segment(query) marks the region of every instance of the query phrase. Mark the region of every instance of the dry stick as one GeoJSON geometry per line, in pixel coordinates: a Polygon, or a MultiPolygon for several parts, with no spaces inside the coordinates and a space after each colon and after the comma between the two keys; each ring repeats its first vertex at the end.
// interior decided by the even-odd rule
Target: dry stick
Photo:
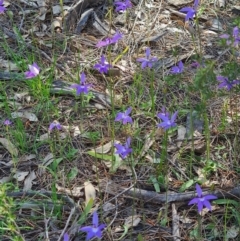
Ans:
{"type": "MultiPolygon", "coordinates": [[[[109,202],[121,195],[124,194],[128,197],[134,199],[138,199],[143,201],[152,203],[156,204],[160,204],[165,203],[187,201],[191,199],[196,196],[196,192],[194,191],[187,192],[183,193],[169,192],[161,194],[159,194],[153,191],[149,191],[141,189],[135,188],[133,188],[134,184],[132,185],[128,188],[124,188],[120,185],[113,183],[115,182],[105,180],[101,180],[99,186],[102,190],[105,190],[105,192],[116,196],[108,201],[109,202]]],[[[240,198],[240,186],[238,186],[228,191],[226,190],[212,191],[214,192],[208,191],[204,191],[202,195],[213,194],[219,198],[227,198],[225,197],[234,198],[240,198]]]]}
{"type": "Polygon", "coordinates": [[[50,218],[46,219],[46,215],[45,208],[44,206],[44,216],[45,230],[46,240],[49,240],[48,229],[48,224],[50,220],[50,218]]]}
{"type": "Polygon", "coordinates": [[[74,208],[71,209],[71,212],[66,223],[64,228],[61,233],[57,241],[61,241],[61,239],[66,231],[67,228],[72,217],[76,210],[75,206],[74,208]]]}

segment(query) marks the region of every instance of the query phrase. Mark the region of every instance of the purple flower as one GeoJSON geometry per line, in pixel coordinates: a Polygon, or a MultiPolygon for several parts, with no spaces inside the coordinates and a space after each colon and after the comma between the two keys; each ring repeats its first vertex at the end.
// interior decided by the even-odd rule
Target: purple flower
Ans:
{"type": "Polygon", "coordinates": [[[121,159],[125,159],[126,158],[128,154],[132,152],[132,149],[130,148],[131,138],[129,137],[126,142],[125,145],[123,145],[115,143],[114,145],[117,150],[115,153],[120,155],[123,158],[121,159]]]}
{"type": "MultiPolygon", "coordinates": [[[[233,45],[236,47],[240,41],[239,29],[237,26],[233,28],[232,39],[233,37],[233,45]]],[[[232,43],[231,36],[228,34],[224,34],[219,37],[227,40],[226,43],[228,45],[230,45],[232,43]]]]}
{"type": "Polygon", "coordinates": [[[203,207],[204,206],[210,210],[211,210],[211,205],[209,201],[210,200],[217,199],[217,197],[213,195],[210,195],[202,196],[202,191],[201,187],[197,184],[196,185],[196,189],[198,197],[192,199],[188,204],[188,205],[197,204],[198,206],[198,212],[200,213],[202,211],[203,207]]]}
{"type": "Polygon", "coordinates": [[[4,122],[4,125],[7,126],[11,125],[13,123],[8,119],[7,118],[4,122]]]}
{"type": "Polygon", "coordinates": [[[75,88],[76,90],[76,95],[79,95],[83,93],[86,94],[88,94],[89,90],[89,89],[91,86],[91,84],[85,84],[85,81],[86,77],[84,73],[85,72],[82,72],[80,78],[80,84],[74,84],[69,87],[71,88],[75,88]]]}
{"type": "Polygon", "coordinates": [[[80,228],[80,231],[87,232],[87,234],[86,241],[90,240],[91,238],[96,237],[101,238],[102,236],[102,229],[103,229],[107,226],[104,224],[102,224],[98,226],[98,216],[96,212],[93,213],[92,226],[88,226],[80,228]]]}
{"type": "Polygon", "coordinates": [[[104,40],[98,42],[96,46],[96,47],[100,48],[101,47],[107,46],[111,44],[117,43],[123,36],[121,33],[117,32],[116,32],[114,36],[111,38],[107,38],[104,40]]]}
{"type": "Polygon", "coordinates": [[[221,76],[217,76],[217,81],[221,82],[220,83],[218,86],[218,88],[226,88],[229,92],[234,86],[232,85],[240,84],[240,81],[238,80],[229,81],[227,77],[221,76]]]}
{"type": "Polygon", "coordinates": [[[115,120],[116,121],[120,121],[121,123],[121,120],[123,125],[124,125],[128,123],[128,122],[131,123],[133,122],[131,117],[128,115],[131,113],[132,109],[130,106],[125,112],[119,112],[116,117],[115,120]]]}
{"type": "Polygon", "coordinates": [[[197,69],[201,67],[201,64],[199,62],[195,61],[189,65],[191,66],[189,67],[196,68],[197,69]]]}
{"type": "Polygon", "coordinates": [[[62,241],[69,241],[70,239],[68,234],[66,232],[63,237],[65,239],[62,241]]]}
{"type": "Polygon", "coordinates": [[[94,65],[94,68],[98,70],[100,73],[104,73],[107,74],[109,69],[112,67],[105,59],[104,54],[103,56],[102,54],[101,59],[99,63],[94,65]]]}
{"type": "Polygon", "coordinates": [[[154,62],[156,62],[158,60],[157,57],[150,57],[150,48],[147,48],[146,51],[146,58],[139,58],[138,57],[137,62],[143,63],[141,65],[142,70],[143,69],[147,67],[151,68],[154,62]]]}
{"type": "Polygon", "coordinates": [[[4,7],[4,1],[2,0],[0,0],[0,14],[5,13],[3,12],[7,9],[4,7]]]}
{"type": "Polygon", "coordinates": [[[54,129],[61,130],[62,128],[62,127],[59,122],[55,120],[55,121],[52,122],[49,127],[49,131],[52,131],[54,129]]]}
{"type": "Polygon", "coordinates": [[[193,8],[189,7],[185,7],[181,9],[180,8],[180,12],[186,12],[186,14],[185,21],[189,21],[189,19],[193,19],[197,12],[198,4],[199,6],[199,2],[200,1],[196,0],[194,1],[194,5],[193,8]]]}
{"type": "Polygon", "coordinates": [[[156,126],[163,128],[165,130],[166,130],[172,127],[175,127],[176,125],[175,121],[178,113],[178,111],[176,111],[171,117],[170,119],[170,114],[166,112],[167,113],[160,113],[156,116],[161,119],[162,119],[162,122],[156,126]]]}
{"type": "Polygon", "coordinates": [[[39,74],[40,70],[39,66],[34,62],[32,65],[28,65],[29,67],[29,71],[25,72],[25,78],[30,79],[35,77],[39,74]]]}
{"type": "Polygon", "coordinates": [[[163,112],[158,113],[157,117],[158,116],[160,115],[160,114],[165,116],[169,118],[170,115],[167,111],[165,107],[162,107],[161,111],[163,112]]]}
{"type": "Polygon", "coordinates": [[[114,4],[116,8],[117,13],[118,12],[122,12],[127,11],[125,10],[132,7],[132,4],[130,0],[126,0],[124,1],[115,1],[114,4]]]}
{"type": "Polygon", "coordinates": [[[173,66],[170,71],[171,74],[178,74],[183,72],[184,66],[182,61],[179,61],[176,66],[173,66]]]}

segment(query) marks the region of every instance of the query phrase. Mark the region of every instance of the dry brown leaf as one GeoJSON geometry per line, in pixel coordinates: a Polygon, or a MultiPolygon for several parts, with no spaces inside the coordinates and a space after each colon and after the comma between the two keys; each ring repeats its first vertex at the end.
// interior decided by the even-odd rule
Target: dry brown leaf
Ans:
{"type": "Polygon", "coordinates": [[[111,150],[112,146],[112,141],[109,142],[104,145],[98,147],[92,150],[95,151],[96,153],[100,153],[103,154],[107,153],[111,150]]]}
{"type": "Polygon", "coordinates": [[[11,115],[13,119],[16,118],[25,118],[29,120],[29,121],[36,122],[38,121],[38,119],[36,115],[30,112],[26,111],[22,112],[15,112],[11,113],[11,115]]]}
{"type": "Polygon", "coordinates": [[[178,140],[182,140],[183,141],[178,141],[177,143],[177,147],[180,148],[184,139],[186,132],[186,128],[185,127],[180,125],[178,128],[178,134],[177,138],[178,140]]]}
{"type": "Polygon", "coordinates": [[[23,100],[25,98],[27,97],[25,96],[29,95],[29,92],[28,91],[24,92],[19,92],[21,93],[17,92],[19,93],[14,93],[14,97],[13,98],[18,101],[23,100]]]}
{"type": "Polygon", "coordinates": [[[12,177],[8,176],[9,177],[4,177],[0,179],[0,184],[6,183],[10,181],[11,181],[12,177]]]}
{"type": "Polygon", "coordinates": [[[132,215],[134,216],[130,216],[125,220],[124,225],[125,226],[129,228],[131,227],[135,227],[139,224],[141,220],[139,216],[140,215],[132,215]]]}
{"type": "Polygon", "coordinates": [[[27,0],[20,0],[20,2],[24,3],[28,6],[29,6],[33,7],[37,9],[38,7],[38,6],[35,2],[27,0]]]}
{"type": "Polygon", "coordinates": [[[19,69],[16,64],[8,60],[3,60],[1,57],[0,60],[0,67],[3,68],[7,69],[9,71],[19,71],[19,69]]]}
{"type": "Polygon", "coordinates": [[[58,192],[64,193],[70,195],[68,196],[78,197],[78,198],[83,196],[84,195],[82,191],[84,187],[83,186],[75,187],[72,189],[67,188],[59,186],[60,185],[56,184],[56,189],[57,187],[58,192]]]}
{"type": "MultiPolygon", "coordinates": [[[[40,137],[35,140],[39,141],[42,141],[49,140],[50,136],[49,133],[46,133],[40,136],[40,137]]],[[[65,133],[60,133],[59,136],[60,139],[65,139],[67,136],[67,134],[65,133]]]]}
{"type": "Polygon", "coordinates": [[[96,191],[94,186],[88,181],[86,182],[84,182],[85,198],[85,205],[87,206],[88,203],[90,199],[95,200],[96,196],[96,191]]]}
{"type": "Polygon", "coordinates": [[[28,171],[18,171],[14,174],[13,178],[17,179],[17,181],[23,181],[25,178],[29,173],[28,171]]]}
{"type": "Polygon", "coordinates": [[[142,148],[140,156],[137,158],[139,159],[143,157],[148,151],[150,149],[154,142],[154,139],[150,136],[152,135],[148,134],[145,139],[145,142],[143,148],[142,148]]]}
{"type": "Polygon", "coordinates": [[[33,172],[32,170],[25,180],[24,183],[23,191],[26,191],[31,190],[32,186],[32,181],[37,178],[36,177],[34,170],[33,172]]]}
{"type": "Polygon", "coordinates": [[[0,138],[0,143],[8,150],[10,154],[14,156],[18,156],[18,150],[11,142],[11,141],[5,138],[0,138]]]}

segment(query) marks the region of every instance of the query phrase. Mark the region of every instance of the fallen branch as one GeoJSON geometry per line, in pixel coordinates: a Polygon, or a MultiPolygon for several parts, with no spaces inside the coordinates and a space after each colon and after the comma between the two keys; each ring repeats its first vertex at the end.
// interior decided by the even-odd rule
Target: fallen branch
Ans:
{"type": "MultiPolygon", "coordinates": [[[[153,191],[149,191],[132,187],[133,188],[125,188],[120,185],[117,184],[112,181],[103,179],[105,180],[100,181],[99,185],[102,191],[115,196],[115,195],[119,195],[119,192],[121,192],[121,195],[124,195],[130,198],[142,200],[142,201],[157,204],[176,202],[188,201],[197,195],[195,191],[191,191],[182,193],[170,192],[159,194],[153,191]]],[[[204,190],[203,195],[213,194],[219,198],[240,198],[240,186],[238,186],[228,191],[224,190],[214,191],[205,191],[204,190]]]]}

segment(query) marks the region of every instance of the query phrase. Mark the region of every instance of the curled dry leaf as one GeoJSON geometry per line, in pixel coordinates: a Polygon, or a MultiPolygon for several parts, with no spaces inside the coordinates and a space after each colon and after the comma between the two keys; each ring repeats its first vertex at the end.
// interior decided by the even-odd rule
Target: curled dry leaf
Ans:
{"type": "Polygon", "coordinates": [[[14,178],[18,181],[23,181],[25,178],[29,173],[28,171],[18,171],[14,174],[13,178],[14,178]]]}
{"type": "Polygon", "coordinates": [[[70,195],[68,196],[78,197],[78,198],[83,196],[84,195],[82,191],[84,187],[83,186],[75,187],[71,189],[59,186],[60,185],[56,184],[57,191],[63,193],[70,195]]]}
{"type": "Polygon", "coordinates": [[[5,138],[0,138],[0,142],[9,152],[12,156],[18,156],[18,150],[11,142],[11,141],[5,138]]]}
{"type": "Polygon", "coordinates": [[[90,200],[90,199],[95,200],[96,196],[96,191],[94,186],[88,181],[84,183],[85,197],[85,203],[86,207],[87,205],[90,200]]]}
{"type": "Polygon", "coordinates": [[[32,181],[37,178],[36,177],[34,170],[33,172],[32,170],[25,180],[24,183],[23,191],[26,191],[31,190],[32,186],[32,181]]]}

